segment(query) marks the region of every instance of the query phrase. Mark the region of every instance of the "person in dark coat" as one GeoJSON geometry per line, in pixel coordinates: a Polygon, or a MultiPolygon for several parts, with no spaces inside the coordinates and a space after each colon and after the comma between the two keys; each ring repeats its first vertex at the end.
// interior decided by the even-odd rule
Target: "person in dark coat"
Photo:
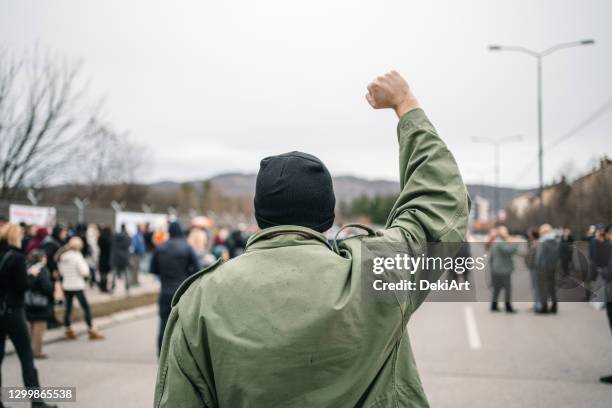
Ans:
{"type": "MultiPolygon", "coordinates": [[[[24,387],[40,388],[38,373],[34,363],[30,337],[27,326],[24,307],[24,298],[28,285],[28,281],[25,257],[21,251],[21,246],[23,234],[21,227],[15,224],[5,224],[0,230],[0,368],[4,357],[6,338],[10,338],[20,361],[24,387]]],[[[53,407],[41,400],[32,400],[32,408],[53,407]]],[[[2,377],[0,371],[0,387],[2,384],[2,377]]]]}
{"type": "MultiPolygon", "coordinates": [[[[608,263],[606,268],[602,270],[602,277],[606,285],[605,293],[606,297],[606,311],[608,319],[609,326],[612,332],[612,224],[607,226],[606,231],[606,240],[608,244],[608,263]]],[[[612,384],[612,375],[608,375],[600,378],[600,381],[608,384],[612,384]]]]}
{"type": "Polygon", "coordinates": [[[244,236],[243,231],[239,228],[233,230],[229,235],[225,242],[225,245],[228,249],[230,258],[234,258],[240,255],[244,252],[246,245],[246,240],[244,236]]]}
{"type": "Polygon", "coordinates": [[[108,275],[112,268],[111,266],[112,232],[110,226],[101,226],[98,241],[99,252],[98,267],[100,275],[99,287],[102,292],[108,292],[108,275]]]}
{"type": "Polygon", "coordinates": [[[45,251],[47,259],[47,265],[53,277],[55,277],[57,270],[57,265],[55,259],[55,255],[57,251],[65,244],[68,234],[67,228],[60,224],[58,224],[52,229],[52,233],[44,239],[40,247],[45,251]]]}
{"type": "Polygon", "coordinates": [[[574,239],[571,232],[568,228],[564,228],[562,234],[559,245],[559,255],[561,270],[563,276],[569,275],[572,258],[574,247],[574,239]]]}
{"type": "Polygon", "coordinates": [[[164,332],[171,308],[171,302],[174,294],[181,284],[185,279],[199,270],[200,266],[198,258],[195,252],[188,243],[185,236],[183,228],[179,222],[171,222],[169,225],[169,240],[157,248],[154,253],[151,262],[151,272],[159,277],[161,284],[161,289],[158,300],[160,319],[160,325],[158,339],[158,354],[161,347],[164,332]]]}
{"type": "Polygon", "coordinates": [[[130,254],[131,238],[127,232],[125,224],[122,224],[119,232],[114,236],[112,246],[112,261],[113,273],[111,287],[111,291],[114,291],[117,277],[121,276],[124,281],[126,294],[129,294],[130,282],[130,254]]]}
{"type": "Polygon", "coordinates": [[[559,241],[550,224],[542,224],[539,229],[539,236],[538,245],[536,251],[536,266],[538,273],[538,283],[540,290],[541,302],[541,308],[535,312],[541,314],[552,313],[554,314],[558,312],[557,293],[556,271],[559,258],[559,241]]]}
{"type": "Polygon", "coordinates": [[[47,328],[47,322],[53,312],[53,296],[54,292],[53,283],[50,273],[46,265],[47,263],[45,252],[39,249],[34,249],[28,256],[28,290],[26,293],[25,310],[27,319],[29,323],[32,340],[32,349],[34,354],[34,358],[46,358],[46,356],[42,351],[42,342],[44,334],[47,328]],[[33,301],[35,297],[39,301],[33,301]]]}
{"type": "MultiPolygon", "coordinates": [[[[68,230],[65,226],[58,224],[52,229],[52,233],[44,239],[41,245],[41,249],[43,249],[46,255],[47,261],[47,266],[50,272],[54,287],[55,288],[58,284],[60,279],[55,258],[56,253],[66,242],[68,234],[68,230]]],[[[53,312],[48,322],[48,327],[51,329],[62,326],[61,324],[56,318],[53,312]]],[[[60,295],[53,301],[61,299],[60,295]]]]}

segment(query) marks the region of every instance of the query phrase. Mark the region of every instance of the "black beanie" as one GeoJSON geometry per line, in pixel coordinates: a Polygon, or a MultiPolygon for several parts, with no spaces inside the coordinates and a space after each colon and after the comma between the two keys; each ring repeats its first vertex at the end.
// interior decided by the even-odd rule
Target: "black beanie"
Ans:
{"type": "Polygon", "coordinates": [[[257,178],[254,202],[256,220],[261,229],[279,225],[295,225],[307,227],[320,232],[328,230],[333,224],[334,219],[335,199],[331,175],[323,162],[316,157],[305,153],[295,151],[275,156],[267,157],[262,160],[257,178]]]}

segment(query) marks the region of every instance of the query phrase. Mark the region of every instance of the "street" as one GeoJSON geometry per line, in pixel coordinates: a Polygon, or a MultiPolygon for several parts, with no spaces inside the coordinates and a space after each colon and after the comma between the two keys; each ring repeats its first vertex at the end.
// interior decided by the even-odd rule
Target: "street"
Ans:
{"type": "MultiPolygon", "coordinates": [[[[487,303],[425,303],[409,324],[412,343],[424,386],[433,407],[574,407],[578,406],[607,407],[612,406],[612,388],[598,382],[599,376],[612,373],[612,341],[604,312],[594,310],[588,303],[563,303],[557,316],[537,316],[530,312],[528,304],[517,304],[518,314],[489,313],[487,303]]],[[[104,331],[108,338],[102,342],[90,342],[82,337],[75,341],[64,341],[45,346],[50,359],[37,361],[43,385],[77,386],[77,402],[62,405],[78,407],[152,407],[156,368],[155,348],[156,318],[149,317],[115,326],[104,331]]],[[[3,367],[5,385],[21,385],[18,360],[14,354],[6,358],[3,367]]]]}

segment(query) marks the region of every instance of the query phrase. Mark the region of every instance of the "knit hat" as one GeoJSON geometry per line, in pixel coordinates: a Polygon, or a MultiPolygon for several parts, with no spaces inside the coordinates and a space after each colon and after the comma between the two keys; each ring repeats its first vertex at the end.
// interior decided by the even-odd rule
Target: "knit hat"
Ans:
{"type": "Polygon", "coordinates": [[[260,164],[260,169],[257,177],[254,203],[256,220],[261,229],[279,225],[295,225],[307,227],[320,232],[326,231],[333,225],[334,219],[335,198],[331,176],[325,165],[316,156],[296,151],[275,156],[271,156],[263,159],[260,164]]]}

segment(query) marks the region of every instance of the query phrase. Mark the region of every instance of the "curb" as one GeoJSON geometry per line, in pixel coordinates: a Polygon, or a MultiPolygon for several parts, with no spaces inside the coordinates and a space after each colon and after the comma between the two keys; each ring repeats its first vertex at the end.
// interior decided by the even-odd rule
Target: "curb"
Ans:
{"type": "MultiPolygon", "coordinates": [[[[148,317],[156,316],[158,313],[158,308],[157,304],[149,304],[149,305],[137,307],[132,309],[120,311],[101,317],[95,319],[94,326],[100,329],[110,328],[121,324],[137,320],[148,317]]],[[[43,340],[43,345],[46,345],[63,341],[69,341],[65,338],[63,330],[61,328],[47,331],[43,340]]],[[[73,329],[78,337],[82,336],[87,334],[87,325],[82,321],[72,325],[73,329]]],[[[16,353],[11,342],[6,349],[5,355],[11,355],[16,353]]]]}

